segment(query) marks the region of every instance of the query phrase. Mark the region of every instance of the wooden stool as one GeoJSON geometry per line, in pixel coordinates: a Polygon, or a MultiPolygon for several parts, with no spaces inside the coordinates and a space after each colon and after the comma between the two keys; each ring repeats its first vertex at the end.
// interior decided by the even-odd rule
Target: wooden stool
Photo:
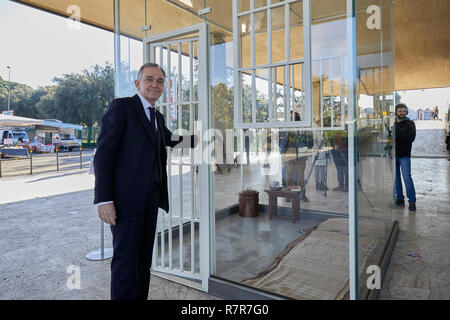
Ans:
{"type": "Polygon", "coordinates": [[[280,197],[290,198],[292,203],[292,223],[296,223],[296,220],[300,218],[300,193],[302,192],[296,191],[286,191],[278,190],[280,191],[270,190],[265,190],[269,197],[269,219],[272,219],[274,217],[278,217],[277,209],[278,207],[277,202],[277,198],[280,197]]]}

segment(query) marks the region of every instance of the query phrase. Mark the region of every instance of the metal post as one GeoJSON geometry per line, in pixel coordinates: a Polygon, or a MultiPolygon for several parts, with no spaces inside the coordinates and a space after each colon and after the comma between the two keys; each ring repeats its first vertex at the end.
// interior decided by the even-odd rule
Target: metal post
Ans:
{"type": "Polygon", "coordinates": [[[7,66],[9,73],[8,82],[9,86],[8,93],[8,113],[9,115],[10,107],[10,97],[11,89],[10,74],[11,67],[9,66],[7,66]]]}
{"type": "Polygon", "coordinates": [[[82,169],[82,147],[80,147],[80,169],[82,169]]]}
{"type": "Polygon", "coordinates": [[[34,174],[33,173],[32,166],[32,155],[33,151],[31,149],[30,151],[30,175],[34,174]]]}
{"type": "Polygon", "coordinates": [[[85,258],[89,260],[96,261],[105,260],[111,258],[113,255],[113,249],[111,248],[104,248],[104,223],[105,222],[101,221],[101,248],[99,249],[88,252],[85,256],[85,258]]]}
{"type": "Polygon", "coordinates": [[[2,160],[2,153],[0,150],[0,179],[2,176],[1,164],[2,160]]]}
{"type": "Polygon", "coordinates": [[[58,150],[59,152],[59,147],[57,147],[56,150],[56,159],[57,167],[57,171],[59,171],[59,154],[58,150]]]}
{"type": "Polygon", "coordinates": [[[120,0],[114,0],[113,4],[114,24],[114,97],[121,97],[120,86],[120,79],[121,73],[120,69],[121,63],[121,55],[120,32],[120,0]]]}

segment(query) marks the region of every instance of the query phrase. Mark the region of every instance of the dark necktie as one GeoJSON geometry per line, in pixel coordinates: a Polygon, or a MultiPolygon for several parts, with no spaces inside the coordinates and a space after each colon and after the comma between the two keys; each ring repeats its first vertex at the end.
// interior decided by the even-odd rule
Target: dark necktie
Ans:
{"type": "Polygon", "coordinates": [[[148,107],[148,108],[150,112],[150,122],[151,126],[154,131],[155,132],[156,132],[155,119],[155,108],[153,107],[148,107]]]}

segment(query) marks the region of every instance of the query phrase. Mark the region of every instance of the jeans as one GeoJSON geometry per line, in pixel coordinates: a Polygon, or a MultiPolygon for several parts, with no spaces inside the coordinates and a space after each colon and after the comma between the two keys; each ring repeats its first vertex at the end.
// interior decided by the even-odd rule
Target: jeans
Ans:
{"type": "Polygon", "coordinates": [[[411,175],[411,157],[403,157],[401,158],[396,158],[396,166],[395,189],[395,194],[397,199],[404,199],[401,177],[402,175],[405,184],[406,190],[406,194],[408,198],[409,202],[416,202],[416,195],[413,181],[411,175]]]}

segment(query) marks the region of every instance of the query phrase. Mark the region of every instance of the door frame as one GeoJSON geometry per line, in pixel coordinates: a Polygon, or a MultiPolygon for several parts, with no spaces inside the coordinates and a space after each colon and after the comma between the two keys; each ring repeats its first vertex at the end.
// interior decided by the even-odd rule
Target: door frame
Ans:
{"type": "MultiPolygon", "coordinates": [[[[212,203],[210,160],[211,152],[206,152],[211,146],[203,141],[203,139],[199,139],[199,147],[201,151],[202,158],[199,164],[200,186],[200,211],[199,234],[199,259],[201,288],[195,285],[195,282],[185,279],[192,277],[192,273],[188,273],[183,271],[159,270],[158,274],[173,281],[199,289],[206,292],[208,291],[208,282],[211,271],[210,257],[211,251],[211,244],[210,240],[211,230],[212,203]]],[[[201,23],[195,25],[148,37],[143,40],[144,63],[156,61],[151,48],[152,43],[168,42],[176,38],[187,36],[191,34],[198,34],[198,64],[199,68],[198,73],[199,77],[198,82],[198,121],[200,121],[200,136],[203,137],[203,133],[210,128],[211,123],[209,105],[210,105],[209,84],[209,27],[207,23],[201,23]]]]}

